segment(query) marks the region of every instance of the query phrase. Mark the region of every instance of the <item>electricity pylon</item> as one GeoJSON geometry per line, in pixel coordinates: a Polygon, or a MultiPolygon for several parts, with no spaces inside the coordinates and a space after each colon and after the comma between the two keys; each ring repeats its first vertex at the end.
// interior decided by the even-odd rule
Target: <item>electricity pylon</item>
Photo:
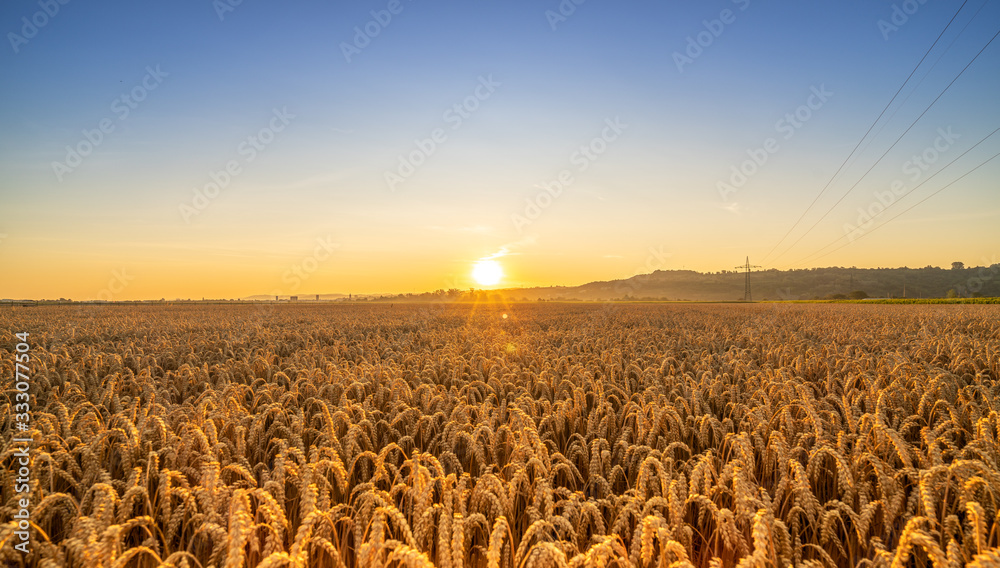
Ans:
{"type": "Polygon", "coordinates": [[[750,277],[751,269],[756,268],[763,268],[759,265],[750,265],[748,256],[747,256],[745,265],[738,266],[734,268],[741,269],[745,269],[745,283],[744,302],[752,302],[751,294],[751,290],[750,277]]]}

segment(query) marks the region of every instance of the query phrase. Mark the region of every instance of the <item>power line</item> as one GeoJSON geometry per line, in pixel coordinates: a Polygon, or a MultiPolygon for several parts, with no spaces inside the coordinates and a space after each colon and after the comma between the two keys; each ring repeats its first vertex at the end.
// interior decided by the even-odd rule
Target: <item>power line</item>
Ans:
{"type": "Polygon", "coordinates": [[[907,77],[896,92],[864,134],[830,179],[819,193],[791,227],[765,256],[765,262],[770,256],[791,233],[808,213],[837,177],[846,164],[855,153],[865,139],[899,95],[905,86],[936,45],[969,0],[965,0],[933,43],[907,77]]]}
{"type": "Polygon", "coordinates": [[[874,140],[883,132],[885,128],[892,120],[901,108],[905,106],[910,97],[915,93],[944,57],[951,49],[957,40],[964,34],[968,27],[976,18],[990,0],[985,0],[977,10],[936,59],[927,72],[923,74],[921,78],[917,83],[903,99],[897,107],[893,110],[875,133],[864,146],[861,151],[851,162],[848,166],[849,169],[857,160],[860,155],[865,152],[874,140]]]}
{"type": "Polygon", "coordinates": [[[991,157],[934,192],[905,210],[857,238],[815,258],[814,260],[818,260],[846,247],[855,242],[881,228],[933,197],[993,160],[1000,156],[1000,151],[991,157]]]}
{"type": "MultiPolygon", "coordinates": [[[[876,215],[872,216],[871,221],[884,214],[891,208],[913,193],[925,184],[929,182],[942,172],[995,134],[1000,131],[1000,128],[997,128],[952,160],[916,186],[908,192],[902,195],[899,200],[892,202],[876,215]]],[[[825,246],[793,263],[784,266],[784,268],[804,263],[814,259],[810,258],[820,253],[826,249],[834,245],[843,238],[849,238],[851,234],[845,234],[829,243],[825,246]]]]}
{"type": "Polygon", "coordinates": [[[1000,33],[999,29],[976,55],[972,59],[907,128],[896,140],[848,190],[808,229],[794,242],[774,259],[775,261],[793,248],[797,244],[837,207],[885,157],[913,127],[933,106],[964,73],[992,43],[1000,33]]]}

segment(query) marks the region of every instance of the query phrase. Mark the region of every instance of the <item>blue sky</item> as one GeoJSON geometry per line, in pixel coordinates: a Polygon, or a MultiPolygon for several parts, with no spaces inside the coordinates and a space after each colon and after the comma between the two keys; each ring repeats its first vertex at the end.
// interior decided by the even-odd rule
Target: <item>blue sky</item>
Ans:
{"type": "MultiPolygon", "coordinates": [[[[0,91],[0,259],[33,268],[28,276],[0,283],[2,297],[96,297],[114,269],[137,274],[120,298],[242,296],[290,287],[281,275],[310,255],[317,239],[333,239],[339,246],[295,292],[391,292],[468,286],[471,264],[498,253],[507,276],[502,285],[575,284],[630,275],[650,265],[650,249],[661,250],[656,268],[715,271],[766,256],[827,181],[961,4],[953,1],[799,3],[748,1],[614,3],[586,0],[553,28],[546,11],[559,12],[560,2],[364,2],[347,5],[300,1],[279,4],[247,0],[219,16],[216,2],[140,3],[68,1],[52,17],[41,17],[46,2],[9,2],[0,7],[0,22],[7,41],[0,53],[5,86],[0,91]],[[770,137],[779,146],[736,192],[721,198],[717,185],[770,137]],[[446,139],[391,191],[385,177],[439,128],[446,139]],[[105,120],[113,127],[77,167],[58,176],[53,167],[105,120]],[[602,135],[607,121],[618,118],[625,128],[582,172],[573,153],[602,135]],[[807,103],[814,87],[832,94],[785,140],[777,122],[807,103]],[[525,225],[526,202],[539,203],[539,187],[569,170],[574,181],[525,225]],[[194,195],[235,160],[240,173],[200,210],[194,195]],[[292,119],[248,161],[247,140],[271,126],[276,112],[292,119]],[[470,99],[484,81],[496,85],[459,124],[448,110],[470,99]],[[145,82],[154,86],[123,120],[113,103],[145,82]],[[366,25],[379,32],[347,61],[342,51],[366,25]],[[701,32],[704,46],[679,70],[675,60],[701,32]],[[884,36],[878,21],[891,21],[895,7],[908,20],[884,36]],[[29,39],[23,18],[45,21],[29,39]]],[[[767,266],[979,264],[1000,255],[998,158],[884,229],[816,262],[795,263],[841,236],[896,178],[916,186],[902,171],[906,161],[932,147],[942,127],[958,135],[924,175],[929,175],[999,126],[1000,42],[994,42],[849,196],[791,250],[767,266]]],[[[915,78],[937,63],[872,142],[783,245],[789,244],[855,182],[996,31],[1000,4],[970,0],[915,78]]],[[[885,214],[900,211],[1000,150],[999,134],[885,214]]]]}

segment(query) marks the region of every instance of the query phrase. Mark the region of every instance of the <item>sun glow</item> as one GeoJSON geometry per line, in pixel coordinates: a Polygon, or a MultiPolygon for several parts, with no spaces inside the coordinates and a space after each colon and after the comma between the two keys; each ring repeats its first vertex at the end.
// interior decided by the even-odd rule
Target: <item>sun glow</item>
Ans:
{"type": "Polygon", "coordinates": [[[476,263],[473,269],[472,275],[474,279],[479,285],[486,286],[491,286],[499,283],[503,276],[503,272],[502,268],[498,262],[494,260],[481,260],[476,263]]]}

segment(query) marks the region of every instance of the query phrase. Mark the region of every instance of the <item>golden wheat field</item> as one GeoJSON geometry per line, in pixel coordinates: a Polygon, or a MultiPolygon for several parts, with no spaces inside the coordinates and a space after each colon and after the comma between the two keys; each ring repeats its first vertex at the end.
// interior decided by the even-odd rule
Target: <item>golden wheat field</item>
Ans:
{"type": "Polygon", "coordinates": [[[82,567],[433,566],[444,568],[584,566],[996,566],[1000,559],[1000,313],[995,306],[747,305],[596,305],[540,304],[425,305],[133,306],[16,308],[0,312],[0,357],[5,395],[0,404],[4,437],[0,559],[8,566],[82,567]],[[15,332],[30,331],[32,391],[31,554],[16,551],[13,425],[15,332]]]}

